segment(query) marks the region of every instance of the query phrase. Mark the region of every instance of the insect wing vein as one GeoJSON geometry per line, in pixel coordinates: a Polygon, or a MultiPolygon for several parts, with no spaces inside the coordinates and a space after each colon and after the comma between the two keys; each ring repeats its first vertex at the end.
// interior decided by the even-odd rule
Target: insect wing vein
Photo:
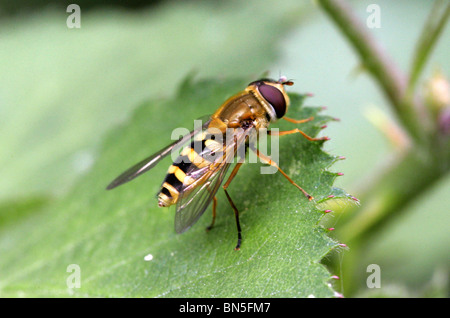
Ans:
{"type": "Polygon", "coordinates": [[[197,221],[207,208],[216,194],[231,164],[236,153],[236,149],[245,142],[246,135],[241,133],[236,133],[230,144],[226,145],[223,155],[214,162],[209,165],[208,169],[200,169],[204,173],[199,175],[199,170],[192,168],[186,175],[191,175],[196,174],[197,181],[184,187],[180,192],[180,196],[177,203],[177,209],[175,217],[175,229],[177,233],[181,233],[187,230],[197,221]]]}
{"type": "Polygon", "coordinates": [[[153,168],[155,166],[164,158],[174,150],[180,148],[189,141],[190,141],[193,136],[203,129],[210,123],[210,118],[202,125],[201,129],[194,129],[188,134],[184,136],[180,139],[167,146],[154,154],[132,166],[116,178],[108,185],[106,189],[109,190],[121,185],[132,180],[137,177],[153,168]]]}

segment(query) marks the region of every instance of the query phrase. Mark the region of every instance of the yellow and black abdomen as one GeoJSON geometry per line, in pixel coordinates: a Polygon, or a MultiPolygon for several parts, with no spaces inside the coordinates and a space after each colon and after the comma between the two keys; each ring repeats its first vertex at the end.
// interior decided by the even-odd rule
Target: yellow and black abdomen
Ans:
{"type": "MultiPolygon", "coordinates": [[[[237,128],[244,124],[243,119],[248,120],[258,117],[258,114],[264,114],[264,110],[256,97],[247,91],[236,95],[227,100],[212,116],[211,121],[206,129],[199,134],[192,140],[191,144],[183,149],[180,155],[169,168],[166,176],[162,184],[162,188],[158,194],[159,206],[169,206],[176,203],[180,194],[186,187],[195,182],[202,173],[195,172],[213,164],[219,159],[223,159],[226,140],[226,132],[227,128],[237,128]]],[[[263,116],[261,119],[266,127],[269,120],[263,116]]]]}
{"type": "Polygon", "coordinates": [[[162,184],[161,190],[158,194],[158,205],[166,207],[176,203],[180,194],[185,188],[193,183],[197,180],[195,172],[208,166],[214,163],[214,161],[222,156],[223,147],[223,143],[214,140],[214,136],[208,134],[206,129],[197,139],[192,140],[190,145],[185,147],[172,165],[169,167],[168,172],[162,184]]]}

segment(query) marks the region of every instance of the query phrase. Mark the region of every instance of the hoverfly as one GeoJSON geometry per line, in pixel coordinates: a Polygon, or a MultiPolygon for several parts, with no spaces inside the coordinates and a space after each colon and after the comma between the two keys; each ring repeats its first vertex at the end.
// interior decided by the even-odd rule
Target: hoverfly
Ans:
{"type": "MultiPolygon", "coordinates": [[[[310,201],[314,198],[298,185],[268,156],[260,152],[249,140],[249,136],[246,132],[252,129],[258,133],[259,129],[266,129],[270,123],[282,118],[292,123],[299,124],[312,120],[312,117],[305,119],[296,120],[285,116],[290,102],[289,97],[285,91],[284,86],[290,86],[294,83],[282,76],[278,81],[265,78],[252,82],[242,91],[226,100],[218,110],[204,123],[200,129],[195,130],[133,166],[121,174],[108,185],[107,190],[112,189],[133,179],[152,168],[171,152],[191,142],[183,148],[179,156],[169,168],[166,176],[157,195],[159,207],[166,207],[176,204],[175,229],[177,233],[182,233],[191,227],[205,211],[212,201],[213,203],[211,224],[207,229],[211,229],[215,223],[217,203],[216,194],[225,177],[238,148],[244,146],[246,151],[250,148],[264,162],[277,168],[288,181],[299,189],[310,201]],[[212,131],[230,135],[220,141],[212,137],[212,131]]],[[[242,239],[239,218],[239,212],[226,190],[244,162],[238,161],[234,167],[223,187],[227,198],[234,212],[236,220],[238,239],[235,249],[239,250],[242,239]]],[[[267,131],[269,135],[285,135],[299,133],[310,141],[323,140],[328,140],[328,137],[312,138],[297,128],[289,131],[267,131]]]]}

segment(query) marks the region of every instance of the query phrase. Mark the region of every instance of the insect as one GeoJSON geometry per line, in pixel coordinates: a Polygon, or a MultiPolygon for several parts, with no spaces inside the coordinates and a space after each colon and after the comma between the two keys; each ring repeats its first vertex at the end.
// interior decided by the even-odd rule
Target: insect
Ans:
{"type": "MultiPolygon", "coordinates": [[[[270,123],[282,119],[295,124],[300,124],[313,120],[313,117],[297,120],[285,116],[290,102],[289,97],[285,91],[284,87],[293,85],[293,82],[282,77],[277,81],[265,78],[252,82],[242,91],[226,100],[216,112],[212,114],[200,128],[195,129],[185,136],[128,169],[111,182],[106,189],[112,189],[133,179],[152,168],[170,153],[184,146],[178,157],[169,168],[166,176],[157,195],[159,207],[167,207],[176,204],[175,229],[177,233],[182,233],[191,227],[200,217],[212,202],[212,221],[207,230],[211,229],[215,223],[217,204],[216,194],[224,180],[230,166],[239,149],[244,147],[245,151],[252,150],[264,162],[277,168],[280,173],[293,185],[299,189],[310,201],[314,198],[298,185],[268,156],[259,151],[253,143],[249,142],[249,131],[253,130],[257,134],[260,129],[268,127],[270,123]]],[[[240,159],[235,165],[223,187],[227,198],[234,212],[236,222],[238,238],[235,249],[239,251],[242,240],[238,209],[233,202],[227,190],[243,163],[240,159]]],[[[273,131],[267,130],[267,134],[280,136],[299,133],[311,141],[328,140],[328,137],[313,138],[296,128],[288,131],[273,131]]]]}

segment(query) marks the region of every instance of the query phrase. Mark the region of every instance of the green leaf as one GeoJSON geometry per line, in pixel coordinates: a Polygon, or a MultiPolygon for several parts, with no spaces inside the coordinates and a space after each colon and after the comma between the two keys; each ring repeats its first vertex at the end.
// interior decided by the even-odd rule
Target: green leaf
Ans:
{"type": "MultiPolygon", "coordinates": [[[[328,200],[330,195],[345,198],[348,194],[332,186],[337,174],[327,169],[338,159],[322,150],[323,142],[310,142],[298,134],[280,137],[280,166],[296,182],[315,197],[315,201],[310,201],[280,174],[264,175],[260,173],[261,164],[244,164],[228,189],[240,213],[243,241],[240,251],[234,251],[237,237],[234,214],[221,190],[218,196],[218,213],[215,226],[209,233],[204,230],[211,220],[211,209],[186,233],[176,234],[173,228],[174,208],[158,209],[155,197],[170,162],[170,158],[134,181],[111,191],[105,191],[106,185],[123,170],[169,143],[172,130],[177,127],[191,127],[193,119],[212,112],[228,97],[244,88],[250,79],[194,81],[188,77],[173,98],[152,100],[139,106],[130,121],[112,131],[103,142],[103,148],[92,170],[82,178],[64,198],[47,203],[38,214],[30,214],[2,228],[0,236],[0,296],[98,297],[333,297],[335,293],[330,285],[331,275],[320,262],[323,257],[338,245],[319,224],[324,213],[316,205],[328,200]],[[71,277],[70,264],[79,265],[81,288],[69,288],[67,282],[71,277]]],[[[302,106],[306,96],[292,93],[288,116],[294,118],[315,117],[313,121],[301,125],[301,129],[311,136],[319,134],[323,125],[333,119],[320,113],[321,108],[302,106]]],[[[298,126],[284,121],[275,125],[281,130],[292,129],[298,126]]]]}
{"type": "Polygon", "coordinates": [[[258,73],[269,68],[277,56],[283,36],[299,19],[299,11],[304,14],[304,5],[292,0],[282,6],[274,2],[257,0],[244,2],[228,1],[219,3],[172,1],[134,13],[116,10],[83,11],[81,29],[68,29],[66,25],[68,14],[64,5],[58,8],[44,8],[34,15],[26,15],[0,20],[0,60],[9,62],[0,64],[0,116],[0,200],[33,195],[63,195],[80,175],[85,173],[97,156],[98,147],[104,135],[111,127],[128,118],[134,107],[150,96],[172,94],[186,73],[195,69],[205,76],[229,76],[239,70],[240,74],[258,73]]]}

